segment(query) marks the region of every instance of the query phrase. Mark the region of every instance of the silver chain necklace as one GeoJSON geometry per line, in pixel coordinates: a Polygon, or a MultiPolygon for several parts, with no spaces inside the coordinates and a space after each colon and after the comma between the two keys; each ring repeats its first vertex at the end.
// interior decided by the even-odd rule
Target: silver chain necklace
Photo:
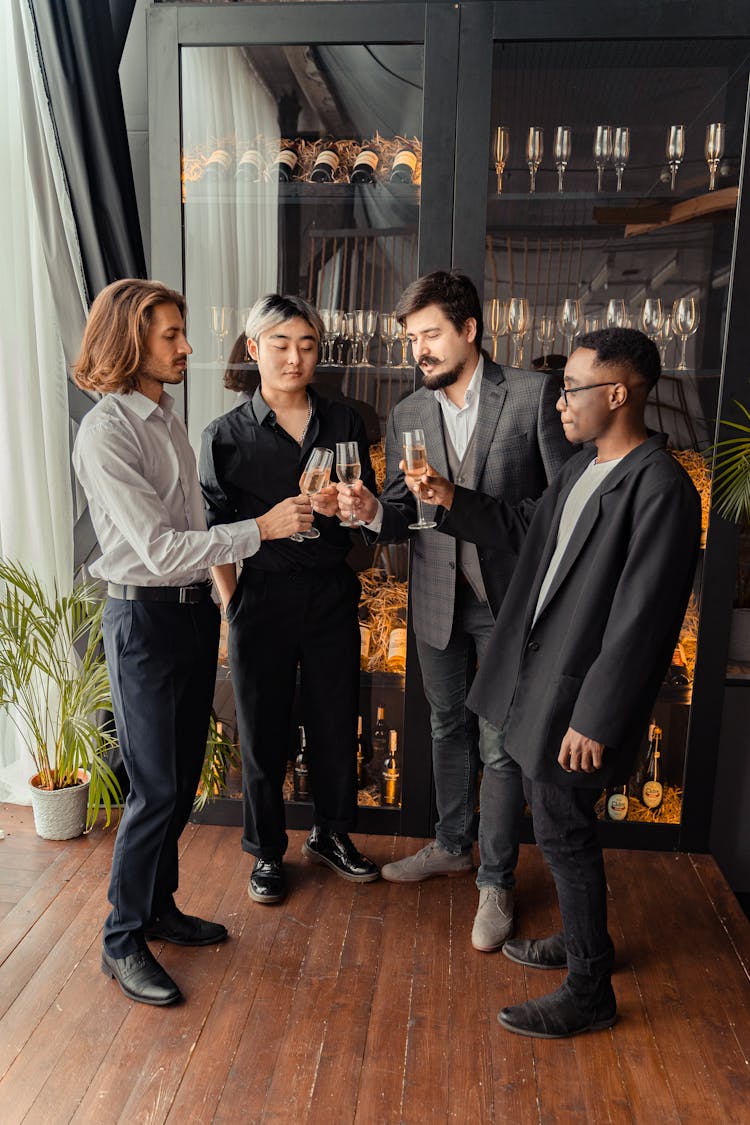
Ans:
{"type": "Polygon", "coordinates": [[[311,397],[306,392],[306,397],[308,404],[308,411],[306,421],[301,435],[299,439],[299,444],[302,448],[311,421],[313,410],[313,405],[311,397]]]}

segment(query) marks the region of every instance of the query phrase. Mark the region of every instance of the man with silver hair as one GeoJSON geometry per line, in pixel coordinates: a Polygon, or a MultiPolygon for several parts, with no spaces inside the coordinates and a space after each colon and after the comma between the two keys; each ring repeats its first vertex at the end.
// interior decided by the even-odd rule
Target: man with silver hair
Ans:
{"type": "MultiPolygon", "coordinates": [[[[235,564],[217,566],[213,573],[229,622],[229,660],[234,683],[243,771],[243,849],[256,858],[247,891],[254,901],[266,904],[280,902],[286,893],[282,860],[287,848],[283,788],[291,736],[291,719],[297,672],[299,668],[314,824],[302,854],[354,882],[371,882],[379,877],[378,866],[359,853],[347,834],[355,825],[357,804],[356,747],[359,688],[359,580],[344,560],[351,545],[348,531],[340,525],[335,484],[314,495],[315,524],[320,537],[295,542],[291,538],[262,544],[257,554],[245,560],[238,578],[235,564]]],[[[300,297],[271,295],[261,298],[250,311],[246,327],[250,357],[258,363],[260,385],[252,397],[208,425],[202,436],[200,475],[209,526],[243,520],[266,510],[295,488],[313,447],[335,448],[336,442],[357,441],[364,481],[375,488],[364,425],[358,414],[345,403],[323,399],[311,386],[324,327],[316,310],[300,297]]]]}

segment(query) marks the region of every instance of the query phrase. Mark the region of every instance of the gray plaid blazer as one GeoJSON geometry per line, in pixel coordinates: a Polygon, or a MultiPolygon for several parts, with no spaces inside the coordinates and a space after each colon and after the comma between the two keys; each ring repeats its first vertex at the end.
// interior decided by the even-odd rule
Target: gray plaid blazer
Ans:
{"type": "MultiPolygon", "coordinates": [[[[465,486],[513,504],[540,495],[565,461],[578,449],[567,442],[555,406],[559,396],[560,376],[503,368],[485,359],[476,427],[476,450],[474,479],[462,482],[465,486]]],[[[416,519],[416,499],[407,488],[398,465],[402,457],[402,432],[419,428],[424,431],[428,462],[442,475],[450,478],[441,409],[434,392],[422,387],[394,406],[386,428],[387,476],[382,494],[383,522],[377,542],[398,542],[414,536],[409,596],[416,635],[438,650],[447,647],[453,624],[457,566],[456,539],[438,530],[409,532],[407,525],[416,519]]],[[[511,545],[479,549],[479,560],[491,610],[495,616],[511,578],[517,555],[511,545]]],[[[436,512],[428,504],[425,513],[436,512]]]]}

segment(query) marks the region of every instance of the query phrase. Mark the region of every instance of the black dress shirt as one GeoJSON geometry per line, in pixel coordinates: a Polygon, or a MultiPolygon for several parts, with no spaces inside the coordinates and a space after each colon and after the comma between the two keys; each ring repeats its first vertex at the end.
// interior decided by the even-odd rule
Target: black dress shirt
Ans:
{"type": "MultiPolygon", "coordinates": [[[[299,493],[299,480],[312,448],[320,445],[334,451],[334,479],[336,442],[356,441],[359,447],[363,483],[374,493],[376,489],[364,424],[358,412],[345,403],[325,399],[308,386],[313,410],[302,448],[277,422],[275,413],[266,403],[259,388],[251,399],[211,422],[202,434],[199,470],[208,526],[239,521],[261,515],[285,498],[299,493]]],[[[340,565],[351,548],[350,531],[341,527],[338,518],[315,514],[315,523],[321,538],[296,542],[289,538],[262,541],[259,550],[244,564],[268,572],[286,572],[310,568],[325,569],[340,565]]]]}

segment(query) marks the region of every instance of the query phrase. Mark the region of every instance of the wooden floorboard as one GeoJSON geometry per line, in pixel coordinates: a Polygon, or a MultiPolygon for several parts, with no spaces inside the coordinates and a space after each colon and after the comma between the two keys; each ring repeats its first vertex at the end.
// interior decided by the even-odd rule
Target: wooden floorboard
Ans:
{"type": "MultiPolygon", "coordinates": [[[[30,809],[0,805],[0,1122],[4,1125],[130,1125],[134,1122],[176,1125],[440,1125],[444,1123],[508,1125],[663,1125],[750,1125],[750,926],[711,857],[622,851],[606,853],[610,928],[615,944],[618,1023],[608,1031],[564,1041],[538,1041],[505,1033],[496,1020],[498,1009],[557,988],[564,973],[527,970],[501,956],[473,951],[469,940],[478,897],[472,874],[420,884],[350,884],[300,856],[304,833],[291,832],[287,861],[290,895],[280,906],[261,907],[246,896],[251,860],[240,849],[240,829],[190,825],[181,839],[181,905],[189,912],[224,920],[231,938],[221,946],[193,949],[156,944],[153,951],[183,988],[186,1003],[164,1010],[130,1003],[100,970],[100,952],[113,834],[100,829],[79,840],[56,843],[36,838],[30,809]]],[[[518,933],[538,937],[559,927],[552,881],[535,847],[522,847],[517,886],[518,933]]],[[[425,841],[371,836],[356,841],[379,865],[415,851],[425,841]]]]}

